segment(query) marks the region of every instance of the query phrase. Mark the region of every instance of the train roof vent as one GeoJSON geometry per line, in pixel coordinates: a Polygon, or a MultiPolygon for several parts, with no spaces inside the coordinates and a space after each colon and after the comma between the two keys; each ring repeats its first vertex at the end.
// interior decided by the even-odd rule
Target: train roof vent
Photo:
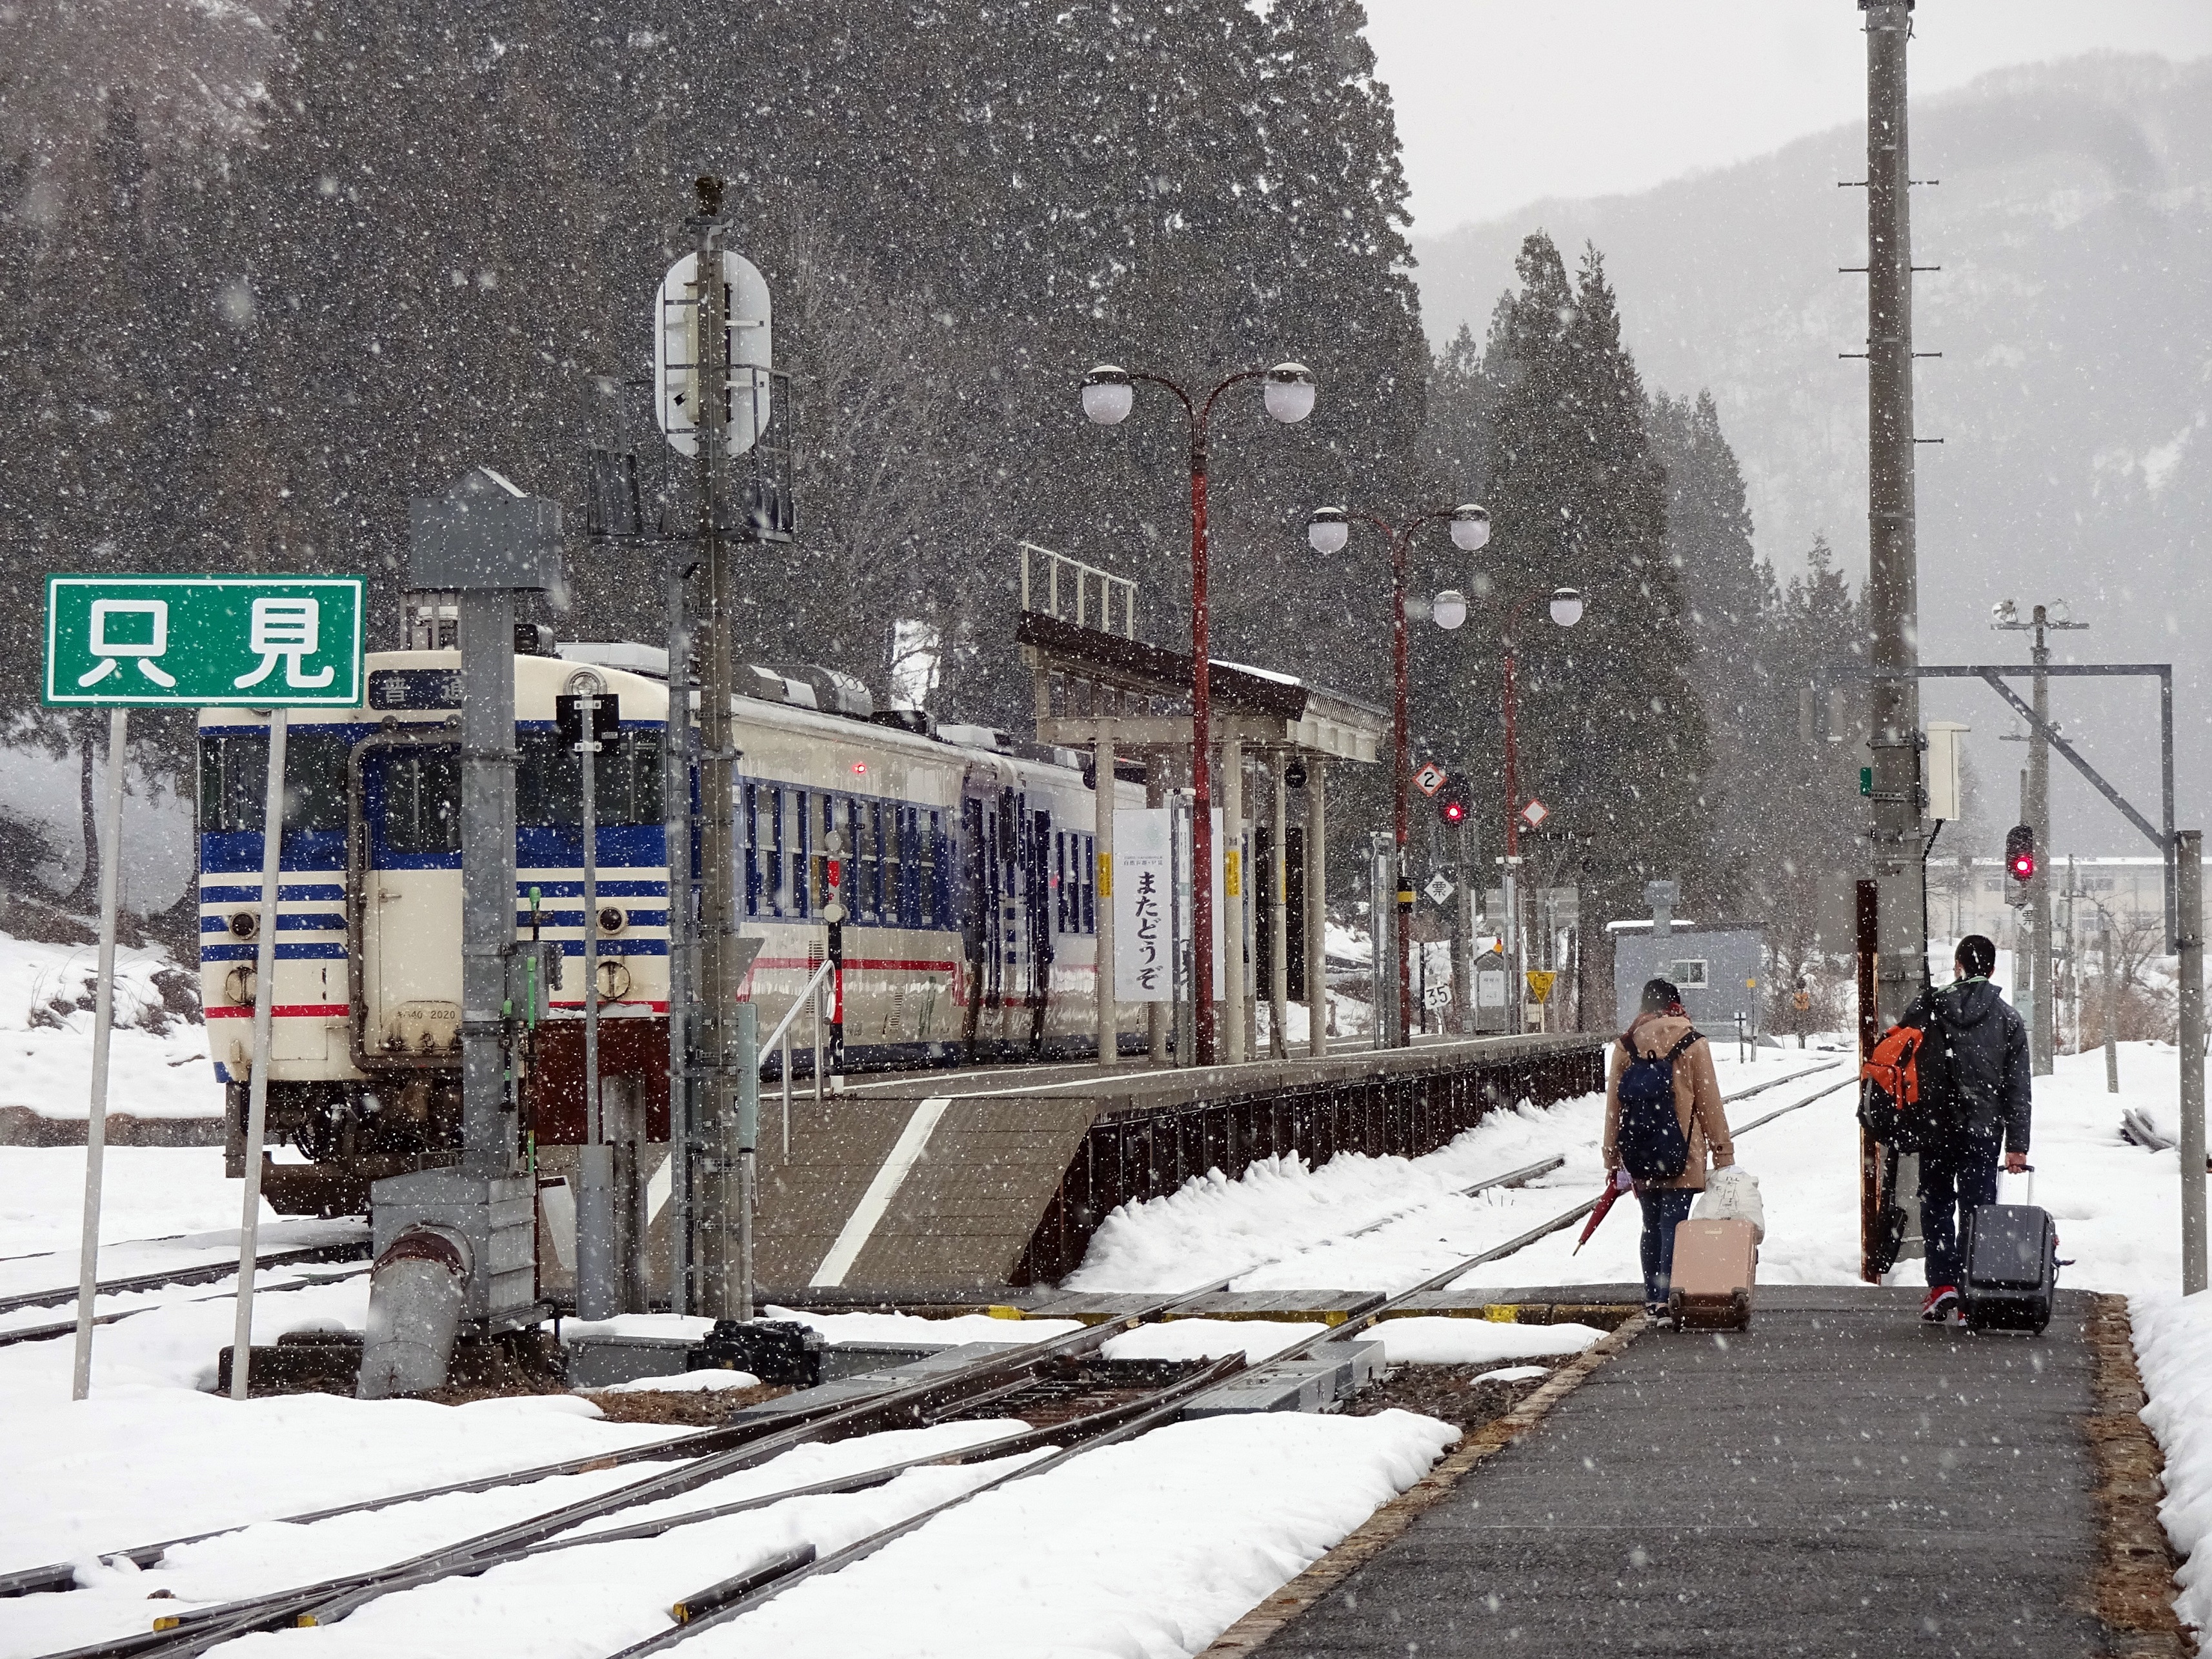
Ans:
{"type": "Polygon", "coordinates": [[[811,687],[815,707],[823,711],[868,720],[874,713],[873,697],[865,684],[849,672],[825,665],[808,665],[788,669],[788,677],[811,687]]]}
{"type": "Polygon", "coordinates": [[[562,659],[641,675],[665,681],[668,675],[667,649],[629,641],[576,641],[559,642],[555,651],[562,659]]]}
{"type": "Polygon", "coordinates": [[[1011,748],[1011,741],[1007,734],[995,728],[984,726],[939,723],[935,732],[941,740],[956,745],[997,752],[1008,752],[1011,748]]]}
{"type": "Polygon", "coordinates": [[[740,693],[762,700],[781,702],[808,708],[817,707],[813,688],[803,681],[792,678],[776,671],[757,665],[748,665],[748,672],[752,678],[750,687],[740,683],[740,693]]]}
{"type": "Polygon", "coordinates": [[[896,708],[876,711],[871,717],[872,722],[925,738],[933,736],[937,731],[935,721],[924,709],[908,708],[896,708]]]}

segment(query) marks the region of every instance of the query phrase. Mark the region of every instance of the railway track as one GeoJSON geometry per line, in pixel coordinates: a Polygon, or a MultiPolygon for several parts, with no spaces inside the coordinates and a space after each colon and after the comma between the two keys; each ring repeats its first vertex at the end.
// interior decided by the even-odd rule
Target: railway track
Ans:
{"type": "MultiPolygon", "coordinates": [[[[798,1418],[710,1429],[600,1457],[580,1459],[337,1506],[288,1518],[295,1525],[442,1496],[655,1462],[675,1466],[396,1562],[246,1599],[166,1616],[155,1629],[79,1648],[55,1659],[183,1659],[253,1632],[331,1625],[375,1600],[553,1553],[652,1536],[802,1498],[859,1492],[887,1484],[912,1469],[1023,1460],[823,1557],[801,1546],[679,1597],[670,1606],[671,1627],[624,1648],[612,1659],[641,1659],[750,1612],[799,1584],[854,1564],[981,1494],[1057,1468],[1084,1451],[1134,1437],[1178,1418],[1190,1399],[1245,1367],[1241,1352],[1212,1361],[1151,1362],[1152,1372],[1133,1382],[1098,1352],[1115,1335],[1187,1310],[1280,1256],[1094,1326],[974,1363],[847,1406],[823,1406],[798,1418]],[[957,1449],[891,1462],[823,1480],[579,1534],[574,1530],[684,1495],[801,1447],[882,1431],[1025,1413],[1055,1420],[1008,1425],[1008,1432],[957,1449]]],[[[1271,1357],[1279,1362],[1362,1334],[1413,1298],[1572,1225],[1595,1207],[1595,1199],[1358,1310],[1343,1324],[1310,1336],[1271,1357]]],[[[61,1565],[0,1577],[0,1595],[71,1588],[75,1568],[61,1565]]],[[[240,1529],[231,1527],[104,1555],[153,1567],[173,1548],[240,1529]]],[[[1447,1197],[1518,1183],[1560,1166],[1558,1156],[1475,1183],[1447,1197]]],[[[1741,1135],[1854,1085],[1853,1074],[1739,1127],[1741,1135]]],[[[1731,1103],[1834,1068],[1835,1061],[1738,1091],[1731,1103]]],[[[1365,1223],[1344,1236],[1369,1232],[1443,1200],[1439,1198],[1365,1223]]]]}
{"type": "MultiPolygon", "coordinates": [[[[702,1631],[743,1616],[807,1580],[853,1565],[988,1491],[1054,1468],[1091,1446],[1077,1444],[921,1511],[825,1557],[793,1553],[680,1601],[672,1607],[672,1627],[620,1650],[611,1659],[641,1659],[667,1651],[702,1631]]],[[[1376,1301],[1346,1323],[1308,1338],[1271,1356],[1269,1363],[1305,1355],[1326,1343],[1348,1340],[1425,1291],[1440,1288],[1474,1268],[1514,1254],[1580,1220],[1595,1206],[1592,1199],[1503,1244],[1462,1261],[1403,1291],[1376,1301]]],[[[1856,1084],[1856,1073],[1735,1130],[1743,1133],[1856,1084]]],[[[1834,1068],[1840,1061],[1803,1070],[1745,1089],[1727,1098],[1729,1103],[1834,1068]]],[[[1462,1189],[1464,1194],[1528,1179],[1532,1172],[1558,1168],[1564,1158],[1556,1158],[1462,1189]]],[[[1431,1206],[1425,1204],[1366,1224],[1346,1237],[1369,1231],[1431,1206]]],[[[1240,1270],[1227,1283],[1273,1263],[1260,1263],[1240,1270]]]]}
{"type": "MultiPolygon", "coordinates": [[[[108,1295],[220,1282],[238,1273],[238,1262],[234,1260],[203,1263],[97,1281],[97,1295],[108,1295]]],[[[370,1252],[367,1240],[358,1242],[295,1248],[256,1255],[256,1272],[295,1265],[366,1261],[370,1252]]],[[[0,1316],[27,1308],[58,1306],[76,1302],[79,1288],[74,1285],[0,1296],[0,1316]]]]}

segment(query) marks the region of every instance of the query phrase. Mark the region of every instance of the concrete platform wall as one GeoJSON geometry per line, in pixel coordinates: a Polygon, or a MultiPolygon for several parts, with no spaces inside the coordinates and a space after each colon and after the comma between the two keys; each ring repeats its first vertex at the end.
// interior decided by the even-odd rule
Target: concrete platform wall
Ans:
{"type": "Polygon", "coordinates": [[[1352,1073],[1280,1080],[1258,1090],[1230,1088],[1217,1097],[1128,1110],[1094,1120],[1046,1204],[1010,1280],[1018,1285],[1056,1281],[1078,1265],[1097,1224],[1118,1206],[1164,1195],[1213,1169],[1237,1180],[1256,1161],[1297,1152],[1316,1167],[1343,1152],[1414,1158],[1438,1149],[1498,1107],[1528,1100],[1541,1106],[1603,1088],[1603,1042],[1597,1037],[1497,1039],[1494,1043],[1373,1055],[1374,1065],[1352,1073]],[[1425,1052],[1450,1056],[1444,1063],[1419,1064],[1425,1052]]]}

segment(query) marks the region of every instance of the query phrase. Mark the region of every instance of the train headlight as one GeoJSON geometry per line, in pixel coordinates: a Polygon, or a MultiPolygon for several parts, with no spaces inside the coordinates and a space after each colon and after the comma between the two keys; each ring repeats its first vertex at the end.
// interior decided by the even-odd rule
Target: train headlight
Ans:
{"type": "Polygon", "coordinates": [[[620,933],[626,927],[629,919],[624,910],[616,906],[604,906],[598,912],[597,918],[599,933],[603,936],[610,936],[620,933]]]}
{"type": "Polygon", "coordinates": [[[257,989],[257,974],[254,966],[240,964],[231,968],[225,975],[223,991],[226,1000],[233,1006],[244,1006],[252,1005],[255,1000],[257,989]]]}
{"type": "Polygon", "coordinates": [[[241,910],[232,915],[228,921],[228,930],[234,938],[241,940],[250,940],[257,935],[258,927],[258,916],[257,911],[241,910]]]}
{"type": "Polygon", "coordinates": [[[620,1001],[628,997],[632,988],[632,977],[625,963],[618,959],[605,959],[598,964],[598,989],[602,1002],[620,1001]]]}

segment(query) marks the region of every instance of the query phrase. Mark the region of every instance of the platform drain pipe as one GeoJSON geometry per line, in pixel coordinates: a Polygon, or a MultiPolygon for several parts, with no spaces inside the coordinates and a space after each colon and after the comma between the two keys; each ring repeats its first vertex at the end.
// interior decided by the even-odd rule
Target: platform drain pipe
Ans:
{"type": "Polygon", "coordinates": [[[405,1228],[374,1263],[363,1354],[356,1391],[358,1399],[373,1400],[425,1393],[445,1385],[461,1321],[472,1262],[472,1249],[463,1233],[435,1223],[420,1222],[405,1228]]]}

